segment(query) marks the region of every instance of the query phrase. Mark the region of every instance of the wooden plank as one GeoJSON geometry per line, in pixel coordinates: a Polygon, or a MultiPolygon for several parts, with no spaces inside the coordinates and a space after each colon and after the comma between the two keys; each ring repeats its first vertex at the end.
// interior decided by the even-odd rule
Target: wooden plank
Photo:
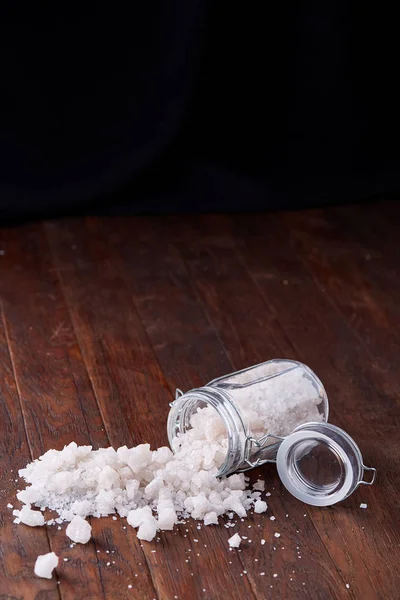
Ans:
{"type": "MultiPolygon", "coordinates": [[[[397,354],[400,337],[397,330],[400,283],[395,253],[397,246],[395,213],[389,208],[381,214],[346,207],[289,215],[110,220],[51,224],[46,228],[56,255],[56,269],[39,225],[8,231],[2,244],[0,292],[4,299],[6,329],[1,333],[0,404],[6,447],[16,448],[15,469],[25,465],[30,459],[18,417],[18,397],[7,347],[8,336],[30,444],[35,455],[73,440],[96,445],[149,442],[156,446],[166,442],[164,424],[174,387],[191,388],[223,373],[277,355],[299,358],[315,369],[326,385],[331,399],[331,421],[344,427],[355,437],[368,461],[379,467],[376,486],[359,492],[342,504],[329,509],[305,508],[282,489],[271,466],[263,469],[272,493],[268,503],[277,521],[256,517],[238,525],[242,535],[251,532],[240,553],[227,551],[226,541],[232,531],[219,528],[196,529],[192,523],[172,533],[167,531],[156,545],[140,544],[131,528],[123,529],[120,522],[93,519],[96,548],[81,556],[81,546],[70,550],[63,533],[48,527],[52,548],[74,559],[61,566],[62,598],[76,598],[77,583],[86,586],[88,598],[188,598],[256,597],[291,598],[397,598],[399,541],[397,483],[399,479],[397,354]],[[67,306],[57,277],[61,276],[68,301],[67,306]],[[274,551],[274,530],[282,534],[274,551]],[[369,502],[367,511],[357,508],[361,501],[369,502]],[[17,424],[10,433],[9,422],[17,424]]],[[[0,562],[0,579],[6,572],[6,595],[56,598],[55,580],[49,582],[32,577],[34,555],[47,551],[45,530],[12,525],[7,510],[1,536],[7,550],[0,562]]],[[[1,489],[12,494],[14,482],[4,479],[13,459],[0,443],[1,466],[5,465],[1,489]]]]}
{"type": "Polygon", "coordinates": [[[365,215],[360,206],[351,206],[332,208],[329,212],[315,211],[287,214],[286,219],[287,227],[296,243],[301,250],[303,259],[317,285],[324,290],[328,299],[338,307],[370,356],[373,368],[386,373],[389,369],[395,374],[397,370],[396,354],[400,351],[400,340],[397,329],[394,325],[399,321],[400,280],[396,255],[398,231],[390,232],[390,228],[381,218],[381,209],[366,205],[369,210],[365,215]]]}
{"type": "MultiPolygon", "coordinates": [[[[42,227],[36,225],[5,231],[4,236],[7,251],[3,258],[7,276],[2,278],[1,285],[5,316],[23,412],[33,456],[37,457],[50,447],[60,449],[72,440],[80,444],[108,445],[102,421],[88,376],[78,347],[59,283],[42,227]]],[[[97,519],[92,520],[94,541],[70,549],[64,528],[61,532],[55,526],[47,527],[52,549],[60,556],[60,591],[63,599],[76,598],[77,589],[84,589],[88,598],[122,598],[131,597],[127,586],[134,580],[134,570],[131,562],[122,559],[128,555],[139,561],[143,556],[139,546],[130,545],[120,524],[113,524],[111,518],[100,526],[97,519]],[[115,569],[107,568],[107,544],[124,549],[124,557],[113,558],[116,563],[115,569]],[[103,535],[103,527],[108,524],[108,536],[103,535]],[[118,577],[114,577],[118,567],[118,577]]],[[[147,569],[139,581],[134,583],[140,598],[154,594],[147,569]]]]}
{"type": "MultiPolygon", "coordinates": [[[[118,233],[113,220],[103,231],[97,219],[91,219],[84,223],[48,224],[48,231],[74,324],[102,411],[110,440],[113,445],[148,442],[155,446],[167,443],[166,420],[172,395],[140,319],[132,302],[131,291],[124,278],[126,273],[121,271],[121,261],[113,251],[110,242],[118,233]],[[109,392],[109,381],[113,384],[113,397],[109,392]],[[105,365],[108,370],[106,380],[102,370],[105,365]]],[[[160,543],[142,544],[158,596],[166,600],[176,597],[180,599],[203,597],[208,598],[223,598],[227,593],[233,598],[253,597],[247,578],[238,576],[242,569],[237,553],[229,553],[226,542],[220,543],[218,530],[211,528],[196,529],[191,522],[184,527],[160,535],[160,543]],[[237,573],[237,579],[232,586],[233,573],[237,573]]],[[[147,255],[142,253],[142,262],[131,267],[131,278],[154,277],[147,255]]],[[[153,325],[169,318],[166,310],[161,313],[153,312],[153,325]]],[[[134,531],[128,527],[127,536],[136,540],[134,531]]],[[[173,304],[176,299],[170,297],[169,302],[173,304]]],[[[192,353],[192,362],[197,360],[192,353]]],[[[180,351],[177,344],[174,351],[180,351]]]]}
{"type": "MultiPolygon", "coordinates": [[[[265,313],[264,303],[248,280],[232,278],[225,269],[217,286],[210,289],[206,308],[212,307],[208,316],[199,300],[199,294],[192,280],[201,285],[204,278],[210,279],[216,263],[208,262],[209,251],[205,244],[200,247],[199,239],[204,240],[204,231],[197,235],[191,228],[180,245],[180,230],[185,230],[188,220],[172,219],[167,228],[164,219],[113,220],[112,241],[123,259],[126,281],[170,386],[187,389],[197,385],[203,385],[213,377],[232,371],[236,367],[248,365],[247,354],[258,361],[260,338],[253,347],[244,328],[238,331],[237,322],[248,323],[249,313],[256,319],[261,333],[268,332],[267,342],[270,352],[281,353],[274,331],[281,330],[273,314],[269,323],[258,316],[265,313]],[[243,292],[234,319],[227,305],[214,318],[224,280],[227,287],[224,299],[229,306],[230,298],[238,296],[237,283],[243,292]],[[201,262],[191,280],[181,255],[188,259],[194,252],[201,262]],[[226,339],[222,322],[235,342],[222,347],[220,339],[226,339]],[[180,253],[173,243],[177,235],[180,253]],[[154,315],[163,315],[162,319],[154,319],[154,315]]],[[[282,492],[273,467],[264,471],[273,496],[268,501],[277,521],[256,515],[238,524],[240,533],[252,541],[245,542],[240,557],[242,568],[258,598],[264,598],[267,589],[273,597],[296,598],[305,597],[322,598],[341,597],[335,590],[338,574],[311,522],[304,515],[304,508],[282,492]],[[302,556],[298,549],[308,547],[307,556],[302,556]],[[279,540],[273,536],[276,531],[281,533],[279,540]],[[267,544],[260,544],[263,538],[267,544]]],[[[227,539],[233,532],[217,531],[219,539],[227,539]]],[[[233,572],[234,586],[239,580],[240,572],[233,572]]],[[[223,244],[223,251],[232,250],[232,244],[223,244]]],[[[251,475],[255,479],[262,473],[259,469],[251,475]]],[[[226,241],[217,236],[215,240],[216,244],[226,241]]],[[[105,229],[112,227],[106,224],[105,229]]]]}
{"type": "MultiPolygon", "coordinates": [[[[280,216],[273,215],[257,220],[242,219],[237,224],[236,232],[242,239],[242,252],[254,280],[276,313],[298,350],[300,358],[315,369],[325,383],[332,401],[331,420],[351,433],[362,447],[366,463],[371,462],[379,469],[379,483],[368,491],[368,502],[374,512],[366,527],[366,515],[357,509],[357,505],[367,494],[361,490],[344,503],[350,510],[331,509],[338,527],[328,532],[330,553],[345,568],[347,559],[338,557],[346,539],[348,544],[348,576],[355,578],[360,594],[374,593],[376,597],[396,597],[397,582],[393,576],[395,559],[379,569],[375,568],[377,554],[394,556],[398,550],[398,530],[393,532],[392,523],[397,521],[396,511],[397,497],[395,482],[398,476],[398,446],[396,434],[396,421],[399,417],[393,387],[371,367],[371,361],[351,329],[323,291],[319,289],[299,256],[301,253],[299,247],[290,245],[290,232],[302,230],[292,223],[290,228],[283,227],[280,216]],[[372,582],[372,589],[366,584],[367,578],[372,582]],[[361,560],[365,566],[358,564],[357,569],[352,568],[361,560]],[[352,530],[352,540],[345,534],[352,530]],[[362,571],[366,572],[366,578],[359,576],[362,571]]],[[[313,510],[313,518],[321,519],[321,511],[313,510]]]]}
{"type": "Polygon", "coordinates": [[[12,510],[5,505],[9,503],[17,507],[15,496],[18,478],[18,469],[28,463],[31,459],[16,385],[6,337],[2,307],[0,301],[0,457],[1,461],[0,476],[1,503],[0,514],[0,594],[2,598],[22,597],[29,600],[40,596],[49,600],[60,598],[56,576],[51,580],[40,579],[34,575],[34,564],[38,555],[50,552],[49,540],[43,527],[39,530],[22,525],[17,527],[13,522],[12,510]]]}
{"type": "MultiPolygon", "coordinates": [[[[225,345],[233,351],[238,340],[247,338],[249,346],[258,335],[260,321],[257,296],[257,292],[242,266],[240,259],[230,247],[237,245],[242,237],[251,247],[253,252],[247,254],[253,276],[266,301],[265,318],[270,319],[269,311],[278,316],[280,322],[295,346],[298,358],[311,365],[327,384],[329,393],[331,382],[336,384],[342,408],[348,382],[340,380],[334,364],[337,350],[341,352],[341,359],[345,358],[348,344],[338,348],[340,342],[333,336],[327,337],[327,343],[321,347],[317,323],[320,327],[321,335],[325,335],[324,323],[319,324],[319,320],[330,318],[330,307],[316,305],[316,291],[312,286],[302,295],[296,286],[288,291],[289,280],[303,282],[303,275],[291,249],[287,247],[277,217],[273,224],[266,219],[241,217],[237,221],[237,229],[232,228],[232,220],[220,217],[196,219],[196,236],[191,228],[189,219],[179,230],[179,223],[174,223],[174,235],[179,237],[182,251],[188,255],[186,259],[192,271],[193,279],[211,313],[215,314],[215,321],[219,327],[219,334],[225,345]],[[238,318],[242,305],[249,306],[247,317],[238,318]],[[194,246],[198,248],[192,259],[189,254],[194,246]],[[237,330],[232,336],[230,323],[235,324],[237,330]],[[328,362],[323,364],[321,353],[326,353],[328,362]],[[212,239],[219,238],[218,244],[212,245],[212,239]],[[218,237],[208,232],[219,231],[218,237]]],[[[376,597],[381,597],[381,589],[392,589],[383,576],[372,582],[370,575],[373,570],[374,555],[360,557],[360,551],[366,540],[374,547],[375,543],[374,537],[370,535],[364,541],[360,512],[352,514],[347,511],[331,509],[332,517],[329,530],[321,519],[323,510],[309,508],[309,512],[318,531],[342,573],[344,582],[348,582],[355,593],[371,593],[371,585],[376,597]],[[361,542],[353,535],[349,537],[348,532],[356,527],[360,528],[361,542]]],[[[371,430],[364,446],[366,458],[371,454],[375,459],[375,450],[378,444],[371,441],[371,430]]],[[[386,532],[390,538],[382,537],[382,550],[387,551],[395,541],[386,522],[386,532]]],[[[361,417],[361,424],[355,429],[350,429],[361,443],[366,436],[363,430],[364,424],[361,417]]],[[[395,458],[389,460],[389,478],[396,473],[395,458]]],[[[342,333],[345,329],[340,318],[332,331],[342,333]]],[[[350,416],[352,408],[359,409],[352,397],[345,415],[350,416]]],[[[389,423],[393,403],[386,401],[386,415],[389,423]]],[[[374,534],[380,531],[384,515],[381,511],[374,534]]],[[[340,425],[347,424],[343,417],[334,421],[340,425]]],[[[380,490],[375,489],[375,498],[381,500],[380,490]]],[[[241,355],[239,350],[236,365],[240,366],[241,355]]],[[[367,401],[357,396],[358,401],[365,406],[367,401]]],[[[246,247],[242,241],[242,254],[246,254],[246,247]]],[[[349,500],[355,509],[355,498],[349,500]]],[[[260,354],[258,361],[267,358],[260,354]]],[[[385,569],[386,576],[390,578],[391,574],[385,569]]],[[[284,342],[282,338],[279,345],[283,348],[284,342]]],[[[334,416],[340,412],[333,408],[334,416]]]]}

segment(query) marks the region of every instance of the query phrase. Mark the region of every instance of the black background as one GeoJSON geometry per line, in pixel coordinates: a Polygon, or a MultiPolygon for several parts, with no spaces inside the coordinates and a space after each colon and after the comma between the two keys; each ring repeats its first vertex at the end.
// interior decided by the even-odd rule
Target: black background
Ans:
{"type": "Polygon", "coordinates": [[[83,213],[123,212],[146,213],[200,211],[250,211],[324,204],[330,202],[356,200],[375,194],[395,192],[399,189],[400,157],[399,145],[398,36],[396,17],[382,4],[368,6],[330,0],[299,3],[239,3],[223,1],[181,0],[174,2],[156,1],[151,3],[111,4],[103,8],[99,4],[15,3],[0,8],[1,61],[0,174],[0,217],[3,222],[13,219],[83,213]]]}

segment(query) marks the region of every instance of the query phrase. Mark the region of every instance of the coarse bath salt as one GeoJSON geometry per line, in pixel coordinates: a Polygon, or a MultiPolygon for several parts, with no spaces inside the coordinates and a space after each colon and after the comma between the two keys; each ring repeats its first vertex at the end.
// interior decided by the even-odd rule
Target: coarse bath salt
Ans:
{"type": "Polygon", "coordinates": [[[52,577],[53,570],[58,566],[59,558],[53,551],[44,555],[39,555],[36,560],[34,568],[34,573],[38,576],[44,578],[51,579],[52,577]]]}
{"type": "Polygon", "coordinates": [[[267,503],[264,501],[257,499],[254,506],[254,512],[257,513],[262,513],[266,511],[267,509],[267,503]]]}
{"type": "Polygon", "coordinates": [[[79,515],[75,515],[69,524],[66,529],[66,535],[73,541],[79,543],[84,544],[88,542],[91,536],[91,531],[92,529],[89,523],[79,515]]]}
{"type": "Polygon", "coordinates": [[[41,512],[32,510],[29,504],[25,504],[21,510],[13,510],[13,515],[16,517],[15,522],[19,523],[23,523],[32,527],[37,526],[41,526],[45,524],[45,520],[43,515],[41,512]]]}
{"type": "MultiPolygon", "coordinates": [[[[90,539],[91,529],[86,517],[100,517],[117,514],[127,518],[128,524],[137,529],[138,538],[147,541],[154,539],[158,530],[171,530],[179,521],[190,517],[203,521],[205,525],[217,524],[219,516],[229,513],[244,519],[249,508],[260,514],[268,509],[261,497],[266,485],[259,479],[251,490],[247,488],[245,475],[239,472],[218,479],[222,465],[226,460],[230,444],[225,422],[212,406],[202,404],[190,416],[190,426],[184,431],[176,431],[170,440],[171,449],[165,446],[152,451],[148,443],[130,448],[123,446],[117,449],[111,447],[95,450],[90,446],[79,446],[73,441],[61,451],[50,450],[18,473],[29,485],[16,496],[24,505],[20,511],[13,511],[17,521],[34,526],[43,525],[45,521],[41,510],[50,509],[58,514],[57,519],[49,519],[48,524],[70,521],[66,533],[74,542],[85,543],[90,539]]],[[[287,434],[294,426],[305,421],[320,420],[324,417],[320,407],[322,400],[319,389],[303,368],[293,368],[294,363],[290,361],[273,361],[264,364],[272,378],[261,382],[258,387],[247,390],[237,387],[233,376],[233,399],[241,407],[243,416],[253,434],[260,435],[268,431],[281,435],[287,434]],[[283,377],[275,376],[283,367],[283,377]]]]}
{"type": "Polygon", "coordinates": [[[241,538],[239,534],[237,533],[230,538],[229,537],[228,543],[231,549],[232,548],[237,548],[240,546],[241,542],[241,538]]]}
{"type": "MultiPolygon", "coordinates": [[[[67,534],[74,542],[85,543],[90,539],[91,529],[87,517],[119,516],[127,519],[128,524],[136,529],[138,538],[144,541],[152,541],[159,530],[169,530],[190,517],[207,525],[216,525],[223,514],[236,515],[242,522],[250,509],[259,514],[267,511],[267,504],[262,497],[265,492],[265,483],[259,479],[250,490],[247,479],[242,471],[276,457],[294,429],[326,426],[328,406],[325,390],[316,376],[308,367],[294,361],[274,360],[213,381],[206,386],[183,394],[178,391],[176,399],[171,405],[167,427],[170,446],[153,450],[145,442],[132,448],[125,446],[94,449],[90,446],[78,446],[74,441],[59,451],[53,448],[18,472],[28,485],[16,494],[23,507],[14,511],[15,522],[35,526],[45,524],[43,512],[46,508],[58,514],[47,521],[48,525],[68,521],[67,534]]],[[[286,484],[281,473],[279,461],[277,465],[282,481],[286,484]]],[[[309,454],[302,449],[300,459],[309,454]]],[[[329,425],[337,436],[339,429],[329,425]]]]}

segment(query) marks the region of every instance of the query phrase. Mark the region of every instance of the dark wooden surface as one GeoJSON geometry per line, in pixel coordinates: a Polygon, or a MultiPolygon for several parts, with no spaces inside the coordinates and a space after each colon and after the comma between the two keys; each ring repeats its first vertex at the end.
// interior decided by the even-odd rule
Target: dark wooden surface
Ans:
{"type": "Polygon", "coordinates": [[[51,600],[140,598],[145,600],[246,599],[398,599],[400,595],[400,432],[400,216],[395,202],[256,216],[224,216],[97,218],[40,223],[0,231],[0,598],[51,600]],[[155,447],[166,443],[166,417],[175,388],[189,389],[222,374],[274,357],[294,358],[309,364],[325,383],[331,403],[330,421],[346,429],[358,442],[367,464],[378,467],[376,486],[359,488],[346,502],[324,509],[305,506],[283,490],[272,465],[261,469],[270,493],[268,514],[250,516],[238,529],[252,542],[244,541],[240,552],[228,550],[227,540],[233,532],[221,526],[197,530],[194,522],[159,535],[159,542],[141,544],[124,520],[92,519],[94,541],[71,549],[63,529],[14,526],[8,501],[16,506],[17,470],[49,448],[62,448],[67,442],[90,443],[95,447],[149,442],[155,447]],[[35,557],[53,549],[61,558],[57,576],[49,581],[33,576],[35,557]],[[361,501],[368,504],[366,511],[359,508],[361,501]]]}

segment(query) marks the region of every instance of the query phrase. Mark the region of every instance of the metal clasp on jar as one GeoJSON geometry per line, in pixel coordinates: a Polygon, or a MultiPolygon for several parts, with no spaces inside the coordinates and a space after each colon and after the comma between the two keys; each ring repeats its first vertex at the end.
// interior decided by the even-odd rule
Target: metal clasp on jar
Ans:
{"type": "Polygon", "coordinates": [[[255,438],[249,435],[246,439],[244,451],[244,461],[249,466],[239,469],[242,471],[260,466],[266,463],[276,463],[276,456],[280,443],[283,441],[284,437],[272,434],[268,434],[260,438],[255,438]],[[276,443],[268,444],[266,443],[271,440],[276,440],[276,443]]]}

